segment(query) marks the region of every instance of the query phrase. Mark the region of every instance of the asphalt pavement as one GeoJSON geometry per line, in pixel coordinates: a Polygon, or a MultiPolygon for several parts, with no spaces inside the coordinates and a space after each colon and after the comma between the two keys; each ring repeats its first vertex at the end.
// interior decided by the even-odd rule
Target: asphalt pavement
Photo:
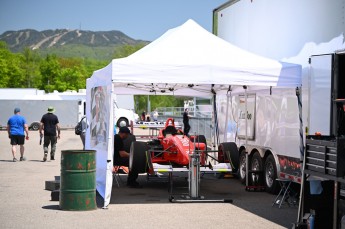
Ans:
{"type": "MultiPolygon", "coordinates": [[[[233,178],[227,179],[220,179],[216,174],[204,175],[201,180],[200,194],[209,200],[231,199],[234,203],[173,203],[169,202],[168,184],[165,179],[148,179],[145,174],[140,175],[139,181],[144,185],[144,189],[131,189],[125,186],[126,175],[120,175],[119,186],[114,182],[112,192],[111,202],[107,209],[98,208],[97,210],[85,211],[69,211],[59,210],[59,201],[51,201],[51,192],[45,189],[45,181],[55,180],[55,176],[60,176],[60,162],[61,150],[82,149],[81,139],[71,130],[64,130],[61,134],[61,138],[57,144],[56,161],[42,162],[43,156],[43,149],[39,142],[39,135],[37,131],[30,131],[30,138],[25,145],[25,153],[26,161],[20,162],[12,162],[11,148],[6,131],[0,131],[0,222],[1,228],[101,228],[107,227],[126,228],[264,228],[290,228],[297,218],[297,206],[291,207],[283,205],[281,209],[271,206],[275,196],[264,192],[246,192],[243,185],[237,180],[233,178]]],[[[174,177],[174,195],[178,200],[183,193],[188,193],[186,178],[181,177],[174,177]]],[[[17,158],[19,158],[19,146],[18,148],[17,158]]],[[[144,132],[140,130],[134,133],[144,132]]]]}

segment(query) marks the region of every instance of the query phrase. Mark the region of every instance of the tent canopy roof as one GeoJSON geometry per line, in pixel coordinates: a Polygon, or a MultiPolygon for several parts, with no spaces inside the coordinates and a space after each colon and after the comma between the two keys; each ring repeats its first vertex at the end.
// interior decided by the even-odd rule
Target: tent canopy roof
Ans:
{"type": "Polygon", "coordinates": [[[113,141],[108,141],[113,138],[113,105],[111,92],[117,94],[156,94],[197,96],[209,96],[215,93],[227,92],[230,86],[240,88],[244,85],[249,86],[263,86],[296,87],[301,85],[301,67],[298,65],[283,63],[258,56],[238,48],[208,32],[191,20],[189,20],[182,25],[168,31],[159,38],[140,50],[126,58],[114,59],[108,66],[94,72],[91,78],[87,79],[87,103],[88,111],[87,116],[90,121],[92,131],[87,131],[86,148],[97,148],[97,189],[105,200],[105,207],[109,204],[110,200],[112,181],[110,166],[113,156],[113,141]],[[102,128],[108,128],[107,144],[101,142],[96,145],[91,145],[90,141],[99,142],[96,140],[90,140],[89,135],[93,134],[93,139],[99,139],[95,134],[99,131],[104,132],[102,128]],[[102,94],[106,100],[92,94],[94,88],[100,86],[100,92],[105,92],[103,87],[106,86],[106,92],[102,94]],[[108,123],[103,125],[100,117],[105,118],[108,123]],[[104,103],[97,108],[95,104],[104,103]]]}
{"type": "Polygon", "coordinates": [[[301,68],[299,65],[284,63],[273,60],[256,55],[241,49],[225,41],[209,32],[190,19],[180,26],[169,30],[159,38],[135,53],[125,58],[115,59],[105,68],[95,71],[91,78],[95,85],[103,85],[110,80],[114,85],[116,94],[156,94],[202,96],[206,96],[216,92],[228,90],[229,85],[244,85],[294,87],[301,85],[301,68]]]}

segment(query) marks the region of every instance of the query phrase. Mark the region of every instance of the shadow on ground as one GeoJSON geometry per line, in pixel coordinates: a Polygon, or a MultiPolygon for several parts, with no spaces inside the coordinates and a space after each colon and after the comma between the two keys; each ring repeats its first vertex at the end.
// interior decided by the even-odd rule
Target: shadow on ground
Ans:
{"type": "MultiPolygon", "coordinates": [[[[212,174],[208,174],[202,177],[200,185],[200,196],[204,196],[205,200],[232,200],[234,205],[247,211],[287,228],[291,228],[292,224],[296,222],[297,216],[298,206],[290,206],[284,205],[280,208],[271,206],[276,196],[263,192],[247,192],[242,184],[236,178],[224,179],[220,179],[216,176],[212,174]]],[[[139,189],[128,188],[126,185],[126,175],[120,175],[120,180],[118,177],[119,187],[114,179],[110,204],[152,204],[156,203],[165,204],[174,204],[169,201],[168,183],[166,179],[152,181],[148,181],[146,175],[139,176],[138,180],[145,188],[139,189]]],[[[174,177],[173,196],[177,199],[181,199],[181,195],[185,195],[188,194],[188,183],[185,177],[174,177]]]]}
{"type": "Polygon", "coordinates": [[[41,208],[48,210],[60,210],[58,203],[57,205],[50,205],[44,206],[41,208]]]}
{"type": "Polygon", "coordinates": [[[9,162],[13,163],[13,160],[0,160],[0,162],[9,162]]]}

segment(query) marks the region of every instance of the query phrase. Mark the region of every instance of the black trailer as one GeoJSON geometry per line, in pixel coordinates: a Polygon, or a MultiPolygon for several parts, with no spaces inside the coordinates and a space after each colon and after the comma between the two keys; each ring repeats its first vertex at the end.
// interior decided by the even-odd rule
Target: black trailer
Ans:
{"type": "Polygon", "coordinates": [[[312,56],[310,59],[310,86],[309,97],[310,101],[309,110],[310,117],[309,124],[309,132],[311,134],[307,136],[305,153],[303,163],[303,172],[297,228],[306,228],[308,224],[314,224],[314,228],[345,228],[345,53],[340,51],[331,54],[312,56]],[[312,119],[315,117],[320,117],[320,112],[324,114],[321,119],[312,119]]]}

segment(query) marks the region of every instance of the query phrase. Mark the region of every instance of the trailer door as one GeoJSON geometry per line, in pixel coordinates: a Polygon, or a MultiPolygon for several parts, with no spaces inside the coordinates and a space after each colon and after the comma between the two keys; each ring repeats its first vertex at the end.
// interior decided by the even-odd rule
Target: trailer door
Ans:
{"type": "Polygon", "coordinates": [[[332,98],[331,94],[333,73],[332,71],[333,61],[333,54],[323,55],[311,56],[310,61],[310,67],[309,90],[309,134],[312,135],[316,133],[314,132],[319,132],[323,135],[331,135],[331,114],[332,98]]]}

